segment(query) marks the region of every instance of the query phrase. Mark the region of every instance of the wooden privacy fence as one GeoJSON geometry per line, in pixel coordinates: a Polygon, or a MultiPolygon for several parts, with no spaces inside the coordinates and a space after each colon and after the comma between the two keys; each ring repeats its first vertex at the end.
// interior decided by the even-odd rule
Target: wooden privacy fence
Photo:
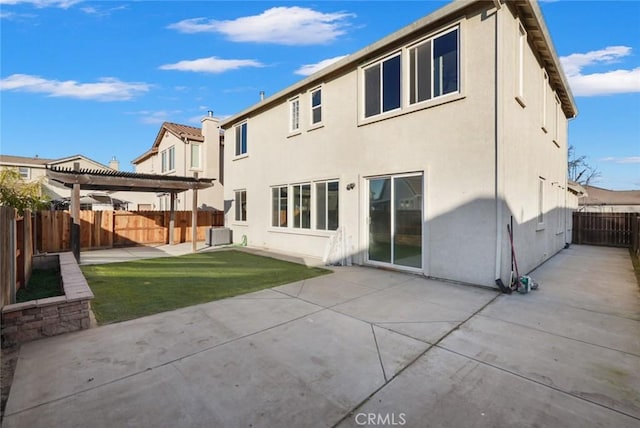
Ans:
{"type": "Polygon", "coordinates": [[[19,215],[13,207],[0,206],[0,307],[15,302],[15,297],[17,290],[26,285],[30,278],[32,269],[33,241],[32,215],[30,211],[25,211],[24,215],[19,215]]]}
{"type": "MultiPolygon", "coordinates": [[[[82,249],[94,249],[141,245],[156,245],[169,243],[170,211],[80,211],[80,245],[82,249]]],[[[36,214],[36,227],[37,231],[36,248],[42,252],[51,252],[66,251],[70,249],[70,229],[71,219],[69,211],[43,211],[36,214]]],[[[206,231],[210,226],[224,226],[224,213],[220,211],[197,211],[197,240],[204,240],[206,231]]],[[[174,243],[191,242],[191,227],[192,220],[191,211],[175,211],[174,243]]]]}
{"type": "Polygon", "coordinates": [[[584,212],[573,212],[573,243],[581,244],[631,248],[637,252],[640,245],[639,228],[640,214],[636,213],[606,213],[584,212]]]}

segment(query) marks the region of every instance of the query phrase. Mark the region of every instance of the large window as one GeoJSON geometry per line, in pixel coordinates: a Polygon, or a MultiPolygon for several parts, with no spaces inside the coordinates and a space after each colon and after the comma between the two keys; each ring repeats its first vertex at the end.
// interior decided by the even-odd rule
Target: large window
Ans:
{"type": "Polygon", "coordinates": [[[201,167],[201,145],[199,144],[193,144],[193,142],[190,146],[190,150],[191,158],[190,167],[193,169],[200,169],[201,167]]]}
{"type": "Polygon", "coordinates": [[[246,190],[239,190],[235,192],[235,221],[247,221],[247,194],[246,190]]]}
{"type": "Polygon", "coordinates": [[[425,41],[414,47],[409,49],[409,99],[411,104],[428,100],[443,95],[459,91],[459,32],[457,28],[444,34],[425,41]]]}
{"type": "Polygon", "coordinates": [[[290,111],[290,132],[294,132],[299,130],[300,124],[300,98],[295,98],[289,101],[290,111]]]}
{"type": "Polygon", "coordinates": [[[322,92],[321,88],[317,88],[311,92],[311,121],[312,125],[314,125],[322,122],[322,92]]]}
{"type": "Polygon", "coordinates": [[[337,181],[331,181],[329,182],[319,182],[315,184],[315,199],[316,203],[315,207],[316,213],[316,229],[321,230],[335,230],[338,228],[339,208],[338,199],[339,189],[337,181]]]}
{"type": "Polygon", "coordinates": [[[247,123],[245,122],[235,127],[235,156],[239,156],[247,153],[247,123]]]}
{"type": "Polygon", "coordinates": [[[287,186],[280,186],[272,188],[272,226],[277,227],[287,227],[288,223],[287,221],[288,215],[288,190],[287,186]]]}
{"type": "Polygon", "coordinates": [[[377,63],[368,67],[364,70],[365,117],[369,117],[400,108],[401,104],[401,57],[398,53],[397,55],[377,63]]]}
{"type": "Polygon", "coordinates": [[[311,229],[311,186],[308,182],[307,184],[301,184],[292,186],[293,190],[293,228],[311,229]]]}

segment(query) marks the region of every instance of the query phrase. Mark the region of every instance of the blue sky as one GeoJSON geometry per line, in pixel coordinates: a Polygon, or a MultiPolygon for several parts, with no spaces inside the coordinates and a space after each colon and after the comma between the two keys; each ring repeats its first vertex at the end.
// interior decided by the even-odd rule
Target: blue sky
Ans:
{"type": "MultiPolygon", "coordinates": [[[[150,148],[163,120],[199,126],[199,119],[211,109],[217,117],[228,117],[257,102],[261,89],[270,95],[305,77],[320,65],[356,51],[409,24],[449,2],[445,1],[344,2],[322,1],[275,2],[257,1],[152,1],[0,0],[1,53],[0,74],[0,152],[4,154],[53,158],[82,154],[105,164],[115,155],[125,170],[133,170],[130,161],[150,148]]],[[[603,174],[595,185],[615,189],[640,189],[640,1],[595,1],[561,0],[540,2],[549,30],[568,76],[579,110],[579,116],[570,122],[570,144],[603,174]]]]}

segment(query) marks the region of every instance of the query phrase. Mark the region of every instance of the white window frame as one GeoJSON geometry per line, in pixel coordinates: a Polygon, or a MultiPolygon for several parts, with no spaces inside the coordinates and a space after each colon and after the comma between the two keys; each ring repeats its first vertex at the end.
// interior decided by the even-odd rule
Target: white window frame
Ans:
{"type": "Polygon", "coordinates": [[[289,222],[290,217],[289,212],[290,204],[289,200],[290,190],[288,185],[272,186],[271,189],[271,202],[272,216],[276,208],[279,214],[282,210],[281,190],[286,188],[287,194],[286,199],[286,203],[287,207],[285,211],[286,213],[286,222],[282,223],[280,214],[278,217],[277,225],[274,224],[273,217],[271,223],[271,227],[278,228],[285,228],[289,227],[290,221],[289,222]],[[274,190],[277,190],[278,193],[277,198],[277,202],[278,206],[274,208],[273,203],[274,203],[273,194],[274,190]]]}
{"type": "Polygon", "coordinates": [[[163,150],[161,153],[161,173],[163,173],[167,172],[167,150],[163,150]]]}
{"type": "Polygon", "coordinates": [[[399,111],[403,108],[403,82],[404,78],[403,73],[404,68],[402,50],[399,50],[377,60],[372,62],[361,68],[362,84],[362,120],[369,120],[399,111]],[[397,57],[400,57],[400,71],[399,75],[400,83],[400,105],[396,108],[384,111],[384,88],[383,69],[384,63],[397,57]],[[376,66],[380,66],[380,81],[379,85],[380,105],[380,112],[366,116],[366,98],[367,94],[366,89],[366,71],[376,66]]]}
{"type": "Polygon", "coordinates": [[[548,132],[547,125],[547,94],[549,86],[549,78],[548,74],[544,68],[542,71],[543,72],[542,103],[542,122],[541,129],[546,133],[548,132]]]}
{"type": "Polygon", "coordinates": [[[248,155],[248,123],[246,120],[234,126],[235,140],[235,157],[243,157],[248,155]],[[238,140],[238,136],[242,137],[242,126],[245,129],[244,134],[245,139],[244,144],[244,153],[242,150],[242,140],[238,140]]]}
{"type": "Polygon", "coordinates": [[[545,221],[544,203],[544,199],[545,188],[544,190],[545,182],[545,178],[539,176],[538,183],[538,203],[537,226],[538,224],[537,230],[544,229],[545,221]]]}
{"type": "MultiPolygon", "coordinates": [[[[411,45],[407,46],[406,51],[407,70],[403,77],[405,77],[407,82],[406,88],[406,97],[408,106],[413,106],[428,102],[452,95],[461,93],[461,29],[459,23],[444,30],[434,34],[411,45]],[[433,69],[434,63],[434,41],[448,34],[457,31],[457,44],[456,48],[457,56],[457,90],[452,92],[435,96],[435,85],[433,69]],[[411,102],[411,85],[417,86],[417,85],[418,79],[414,82],[411,81],[411,72],[410,68],[412,51],[427,43],[431,43],[430,72],[430,97],[424,100],[411,102]]],[[[418,76],[417,69],[414,76],[418,76]]],[[[419,66],[415,61],[415,67],[419,66]]],[[[417,95],[417,87],[416,88],[417,95]]]]}
{"type": "Polygon", "coordinates": [[[202,162],[202,144],[191,143],[189,152],[190,154],[190,169],[195,170],[201,170],[203,169],[202,162]],[[194,165],[194,149],[198,149],[197,150],[198,165],[194,165]]]}
{"type": "Polygon", "coordinates": [[[239,189],[234,191],[234,220],[238,222],[247,223],[247,211],[248,213],[247,204],[247,189],[239,189]],[[242,210],[243,205],[244,207],[244,214],[242,210]]]}
{"type": "Polygon", "coordinates": [[[313,211],[312,207],[313,203],[313,187],[312,182],[304,182],[290,185],[291,213],[291,228],[298,230],[311,230],[313,225],[313,211]],[[299,201],[297,201],[301,209],[303,205],[303,195],[302,188],[305,186],[309,186],[309,224],[307,228],[303,226],[302,208],[298,214],[299,218],[299,224],[297,227],[295,223],[297,218],[295,211],[296,203],[295,192],[296,188],[300,188],[299,197],[299,201]]]}
{"type": "Polygon", "coordinates": [[[323,109],[322,90],[322,86],[314,88],[310,92],[310,97],[309,101],[310,109],[310,123],[312,127],[322,126],[323,120],[323,109]],[[313,105],[314,99],[314,94],[320,92],[320,103],[316,106],[313,105]],[[320,120],[316,122],[314,120],[314,112],[319,109],[320,115],[320,120]]]}
{"type": "Polygon", "coordinates": [[[527,43],[527,32],[522,24],[518,19],[517,24],[517,68],[516,95],[515,99],[523,108],[527,106],[524,100],[524,91],[525,87],[524,83],[525,77],[525,54],[527,43]]]}
{"type": "Polygon", "coordinates": [[[289,100],[289,133],[300,133],[300,96],[297,96],[289,100]]]}
{"type": "Polygon", "coordinates": [[[175,146],[170,146],[167,150],[167,168],[168,166],[167,172],[171,172],[175,171],[175,166],[176,162],[175,155],[175,146]]]}
{"type": "Polygon", "coordinates": [[[19,166],[18,168],[18,172],[21,178],[25,179],[27,180],[31,178],[31,168],[23,166],[19,166]]]}
{"type": "Polygon", "coordinates": [[[560,147],[559,136],[560,119],[561,109],[561,103],[557,94],[554,97],[555,102],[554,121],[554,132],[553,143],[558,147],[560,147]]]}
{"type": "Polygon", "coordinates": [[[312,213],[313,227],[315,230],[326,231],[334,231],[338,229],[340,225],[340,214],[339,216],[340,208],[340,181],[336,179],[332,179],[330,180],[316,181],[312,183],[312,213]],[[329,229],[329,196],[328,187],[330,183],[337,183],[338,195],[338,214],[337,225],[335,229],[329,229]],[[317,185],[324,185],[325,189],[324,213],[325,221],[325,228],[318,228],[318,222],[320,211],[317,205],[317,185]]]}

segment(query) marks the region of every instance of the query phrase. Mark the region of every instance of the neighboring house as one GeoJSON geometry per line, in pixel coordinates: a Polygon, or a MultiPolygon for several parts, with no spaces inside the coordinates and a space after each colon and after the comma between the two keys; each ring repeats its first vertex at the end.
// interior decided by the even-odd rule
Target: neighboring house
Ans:
{"type": "Polygon", "coordinates": [[[573,243],[573,213],[579,210],[579,205],[580,201],[586,194],[585,188],[580,184],[572,180],[568,180],[567,183],[566,203],[567,209],[565,213],[566,218],[565,219],[567,227],[566,232],[567,230],[566,243],[573,243]]]}
{"type": "Polygon", "coordinates": [[[610,212],[614,213],[625,212],[631,212],[640,213],[640,190],[633,190],[617,191],[601,188],[595,186],[585,185],[586,195],[579,200],[579,211],[584,212],[610,212]]]}
{"type": "Polygon", "coordinates": [[[576,106],[536,1],[503,2],[457,1],[223,121],[221,127],[226,130],[225,176],[226,224],[232,229],[234,242],[246,241],[252,246],[321,257],[347,253],[355,263],[405,270],[437,278],[494,286],[497,278],[508,283],[511,267],[511,250],[506,224],[514,223],[514,240],[520,273],[528,272],[563,248],[569,239],[567,219],[567,120],[576,116],[576,106]]]}
{"type": "MultiPolygon", "coordinates": [[[[108,170],[119,170],[119,163],[114,156],[108,166],[81,155],[77,155],[56,159],[52,159],[36,157],[28,157],[5,155],[0,155],[0,168],[16,168],[25,181],[41,181],[43,194],[51,200],[54,207],[61,209],[68,209],[71,190],[46,178],[46,168],[50,167],[73,168],[75,163],[79,163],[80,169],[108,170]]],[[[139,192],[103,192],[81,191],[81,209],[94,210],[128,209],[132,210],[143,209],[149,206],[149,195],[139,192]]]]}
{"type": "MultiPolygon", "coordinates": [[[[218,125],[219,121],[210,114],[203,118],[201,128],[167,122],[163,123],[152,146],[149,150],[132,161],[135,166],[135,172],[139,173],[160,174],[192,177],[196,172],[200,178],[212,178],[216,180],[213,187],[198,192],[198,209],[211,209],[222,210],[224,206],[223,181],[223,137],[218,125]]],[[[177,196],[176,205],[176,210],[192,210],[192,192],[185,192],[177,196]]],[[[170,196],[166,194],[155,195],[154,208],[167,211],[170,207],[170,196]]]]}

